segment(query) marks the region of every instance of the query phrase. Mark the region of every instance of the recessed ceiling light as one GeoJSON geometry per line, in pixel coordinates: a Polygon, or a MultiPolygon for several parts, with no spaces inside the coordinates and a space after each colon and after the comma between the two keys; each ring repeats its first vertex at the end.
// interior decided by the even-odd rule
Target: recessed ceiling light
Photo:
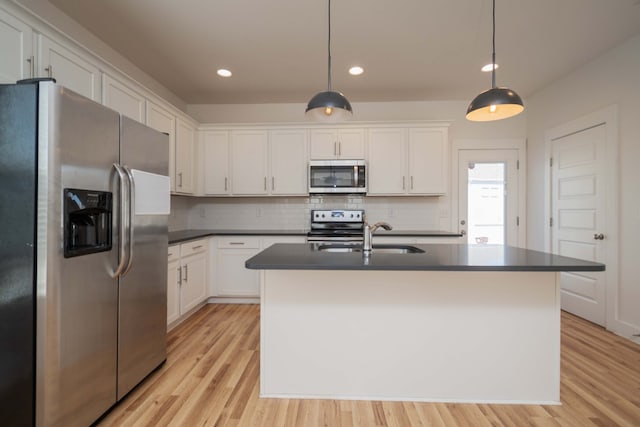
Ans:
{"type": "Polygon", "coordinates": [[[232,76],[232,72],[226,69],[218,69],[217,72],[218,75],[222,77],[230,77],[232,76]]]}
{"type": "Polygon", "coordinates": [[[495,69],[499,68],[499,64],[492,64],[490,63],[485,65],[481,68],[482,73],[483,72],[491,72],[494,68],[495,65],[495,69]]]}
{"type": "Polygon", "coordinates": [[[364,70],[362,67],[358,66],[354,66],[349,69],[349,73],[352,75],[357,76],[363,74],[364,70]]]}

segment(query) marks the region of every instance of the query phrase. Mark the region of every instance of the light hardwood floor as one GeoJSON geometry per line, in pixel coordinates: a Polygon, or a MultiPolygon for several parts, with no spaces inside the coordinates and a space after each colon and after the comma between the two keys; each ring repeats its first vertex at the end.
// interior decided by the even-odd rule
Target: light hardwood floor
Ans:
{"type": "Polygon", "coordinates": [[[168,334],[168,362],[129,395],[100,422],[100,426],[411,426],[640,426],[640,346],[612,334],[584,320],[563,312],[562,317],[561,405],[499,405],[362,401],[259,399],[259,305],[205,305],[202,309],[168,334]]]}

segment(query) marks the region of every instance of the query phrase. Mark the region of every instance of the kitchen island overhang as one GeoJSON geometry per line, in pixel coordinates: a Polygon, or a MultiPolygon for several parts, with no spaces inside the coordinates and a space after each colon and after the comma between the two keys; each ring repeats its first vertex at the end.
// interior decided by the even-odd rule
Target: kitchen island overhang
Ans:
{"type": "Polygon", "coordinates": [[[415,245],[426,252],[422,254],[372,254],[367,261],[360,253],[322,253],[311,245],[277,244],[248,260],[247,267],[261,270],[261,397],[505,403],[558,404],[560,399],[560,297],[558,275],[559,271],[604,270],[604,265],[517,248],[456,245],[415,245]]]}

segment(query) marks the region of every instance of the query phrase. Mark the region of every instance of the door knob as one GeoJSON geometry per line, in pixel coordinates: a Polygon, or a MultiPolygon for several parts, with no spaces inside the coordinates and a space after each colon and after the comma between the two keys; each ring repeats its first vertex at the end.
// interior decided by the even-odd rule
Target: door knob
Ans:
{"type": "Polygon", "coordinates": [[[460,223],[461,225],[465,225],[466,223],[466,221],[465,220],[461,220],[460,223]]]}
{"type": "Polygon", "coordinates": [[[465,236],[466,235],[466,231],[465,230],[461,230],[461,232],[460,232],[462,236],[465,236]]]}
{"type": "Polygon", "coordinates": [[[598,234],[594,234],[594,239],[597,240],[604,240],[605,237],[604,234],[600,233],[598,234]]]}

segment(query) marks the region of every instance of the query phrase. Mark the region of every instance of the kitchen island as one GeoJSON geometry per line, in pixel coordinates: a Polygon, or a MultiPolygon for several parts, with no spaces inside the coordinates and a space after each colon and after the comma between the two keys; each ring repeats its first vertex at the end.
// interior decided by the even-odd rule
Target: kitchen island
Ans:
{"type": "Polygon", "coordinates": [[[260,373],[262,397],[507,403],[555,404],[560,402],[560,297],[558,276],[560,271],[603,271],[605,265],[524,249],[499,246],[473,246],[448,244],[414,245],[421,253],[386,253],[375,248],[369,257],[360,252],[330,252],[315,244],[275,244],[247,261],[247,268],[261,270],[261,356],[260,373]]]}

